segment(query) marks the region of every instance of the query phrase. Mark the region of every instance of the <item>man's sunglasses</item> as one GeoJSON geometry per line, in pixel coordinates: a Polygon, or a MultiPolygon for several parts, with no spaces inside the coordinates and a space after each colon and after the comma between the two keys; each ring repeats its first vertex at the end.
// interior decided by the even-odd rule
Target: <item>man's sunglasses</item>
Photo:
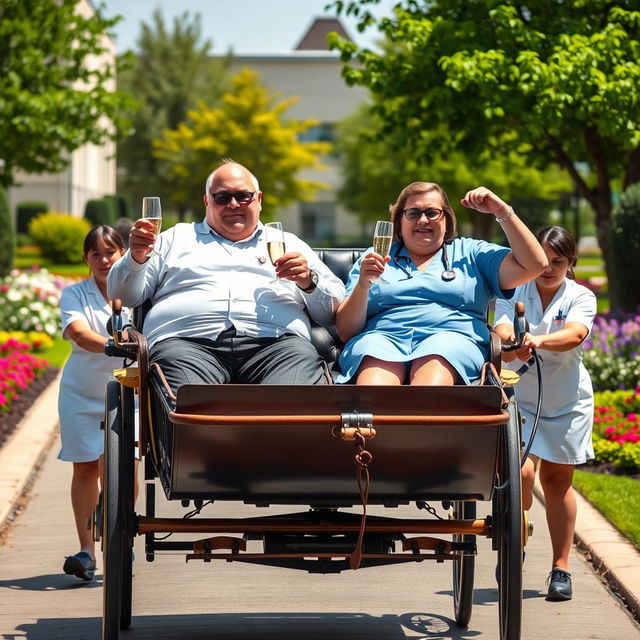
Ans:
{"type": "Polygon", "coordinates": [[[403,209],[402,213],[408,220],[413,221],[418,220],[424,215],[426,216],[427,220],[433,222],[438,221],[442,216],[445,210],[438,208],[428,208],[424,209],[414,208],[403,209]]]}
{"type": "Polygon", "coordinates": [[[233,192],[229,191],[221,191],[210,194],[217,205],[226,205],[230,203],[233,198],[239,204],[249,204],[253,199],[256,192],[242,191],[237,191],[233,192]]]}

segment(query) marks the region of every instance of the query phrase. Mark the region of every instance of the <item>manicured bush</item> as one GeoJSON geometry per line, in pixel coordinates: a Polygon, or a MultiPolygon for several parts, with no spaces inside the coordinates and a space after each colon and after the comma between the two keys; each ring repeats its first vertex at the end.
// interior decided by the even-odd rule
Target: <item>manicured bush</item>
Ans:
{"type": "Polygon", "coordinates": [[[101,224],[104,224],[114,226],[117,218],[116,213],[116,207],[109,201],[103,198],[104,199],[94,199],[88,200],[85,206],[84,218],[90,222],[90,226],[101,224]]]}
{"type": "Polygon", "coordinates": [[[15,244],[15,239],[12,220],[6,193],[3,187],[0,186],[0,277],[6,276],[10,271],[13,265],[13,261],[15,244]]]}
{"type": "Polygon", "coordinates": [[[78,218],[67,214],[47,213],[39,216],[30,223],[29,234],[35,245],[40,248],[42,256],[54,262],[64,264],[74,264],[81,263],[83,258],[83,241],[91,226],[87,220],[78,218]]]}
{"type": "Polygon", "coordinates": [[[612,267],[613,282],[609,287],[615,292],[619,307],[625,311],[633,311],[640,306],[640,288],[638,284],[638,275],[640,271],[640,183],[636,183],[629,186],[622,194],[619,201],[612,211],[610,223],[610,253],[612,260],[612,267]]]}
{"type": "Polygon", "coordinates": [[[16,209],[16,232],[19,234],[27,234],[30,221],[36,216],[49,211],[49,205],[45,202],[36,202],[38,201],[28,202],[25,201],[17,204],[16,209]]]}
{"type": "Polygon", "coordinates": [[[121,218],[125,217],[133,220],[137,219],[136,215],[135,215],[130,201],[128,197],[124,195],[120,194],[116,194],[111,196],[116,205],[117,213],[117,218],[121,218]]]}

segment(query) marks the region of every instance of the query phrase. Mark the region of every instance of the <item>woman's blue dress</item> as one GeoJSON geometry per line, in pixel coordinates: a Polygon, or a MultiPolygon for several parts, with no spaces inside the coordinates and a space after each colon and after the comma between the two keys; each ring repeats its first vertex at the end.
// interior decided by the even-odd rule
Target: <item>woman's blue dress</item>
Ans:
{"type": "MultiPolygon", "coordinates": [[[[489,353],[489,333],[486,316],[489,304],[496,297],[511,299],[515,289],[500,290],[498,271],[502,261],[511,250],[495,244],[469,238],[456,238],[441,249],[422,272],[416,268],[404,246],[394,242],[391,251],[391,260],[386,266],[382,277],[389,283],[372,284],[369,291],[366,324],[362,332],[347,342],[339,360],[342,373],[336,381],[345,384],[355,377],[362,360],[367,355],[389,362],[407,362],[429,355],[440,355],[454,367],[466,384],[478,377],[483,363],[487,361],[489,353]],[[453,281],[446,281],[441,277],[445,268],[441,252],[446,249],[450,267],[456,273],[453,281]]],[[[361,256],[350,272],[346,290],[349,295],[359,279],[361,256]]]]}

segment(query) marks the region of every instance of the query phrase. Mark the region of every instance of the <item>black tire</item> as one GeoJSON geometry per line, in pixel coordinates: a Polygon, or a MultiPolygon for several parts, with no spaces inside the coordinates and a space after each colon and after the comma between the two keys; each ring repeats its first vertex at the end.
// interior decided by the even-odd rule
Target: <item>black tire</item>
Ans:
{"type": "Polygon", "coordinates": [[[104,467],[103,506],[103,609],[102,640],[118,640],[120,629],[128,629],[131,619],[132,578],[131,569],[133,502],[133,471],[134,467],[133,452],[134,439],[132,390],[121,387],[117,382],[110,382],[107,387],[105,414],[105,444],[104,467]]]}
{"type": "Polygon", "coordinates": [[[520,433],[517,408],[514,402],[510,402],[508,410],[509,414],[509,423],[502,429],[501,446],[498,473],[498,487],[494,494],[494,522],[497,526],[493,534],[498,536],[497,544],[498,556],[500,640],[519,640],[521,635],[522,597],[522,514],[520,456],[520,433]]]}
{"type": "MultiPolygon", "coordinates": [[[[475,555],[463,555],[453,562],[453,592],[455,621],[461,627],[467,627],[471,618],[473,604],[474,586],[475,555]]],[[[453,519],[476,519],[476,502],[455,501],[453,505],[453,519]]],[[[475,543],[477,536],[453,534],[453,541],[460,542],[475,543]]]]}

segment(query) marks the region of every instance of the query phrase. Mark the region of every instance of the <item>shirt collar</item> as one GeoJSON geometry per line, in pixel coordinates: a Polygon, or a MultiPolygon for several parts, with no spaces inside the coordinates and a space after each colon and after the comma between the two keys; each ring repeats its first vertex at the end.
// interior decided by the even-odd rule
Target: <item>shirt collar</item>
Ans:
{"type": "Polygon", "coordinates": [[[197,234],[206,235],[210,235],[222,242],[232,244],[251,241],[255,238],[259,238],[263,232],[264,226],[261,221],[258,221],[256,228],[250,236],[242,240],[234,241],[224,237],[207,224],[206,217],[200,222],[194,223],[195,229],[197,234]]]}

